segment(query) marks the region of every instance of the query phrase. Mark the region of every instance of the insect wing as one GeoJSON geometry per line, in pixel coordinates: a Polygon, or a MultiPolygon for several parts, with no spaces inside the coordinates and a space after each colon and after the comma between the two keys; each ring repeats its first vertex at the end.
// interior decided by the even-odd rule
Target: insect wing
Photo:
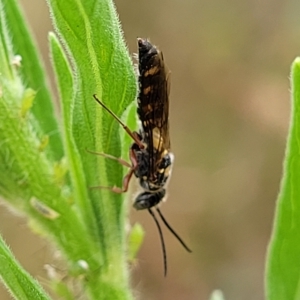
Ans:
{"type": "Polygon", "coordinates": [[[163,156],[170,149],[169,126],[168,117],[169,119],[169,88],[170,84],[169,77],[170,73],[165,66],[162,52],[161,52],[147,40],[140,39],[138,40],[139,48],[139,83],[140,91],[138,99],[138,114],[142,124],[142,133],[144,142],[148,145],[149,157],[149,172],[154,173],[163,156]]]}

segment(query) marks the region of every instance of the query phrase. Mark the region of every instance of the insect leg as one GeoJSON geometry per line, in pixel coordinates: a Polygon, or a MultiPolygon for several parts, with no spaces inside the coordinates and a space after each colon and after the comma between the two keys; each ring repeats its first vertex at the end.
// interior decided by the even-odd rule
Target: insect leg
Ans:
{"type": "Polygon", "coordinates": [[[93,96],[96,101],[109,113],[115,118],[115,119],[123,128],[128,134],[135,142],[139,147],[140,149],[144,149],[145,147],[143,143],[140,140],[136,132],[130,130],[125,123],[123,123],[121,119],[112,111],[102,102],[98,99],[96,94],[93,95],[93,96]]]}
{"type": "Polygon", "coordinates": [[[138,165],[138,163],[134,152],[131,148],[130,151],[130,157],[132,164],[129,171],[125,176],[123,180],[123,183],[122,188],[116,187],[117,186],[111,187],[100,186],[90,187],[90,189],[107,189],[113,191],[111,192],[119,193],[123,193],[127,192],[130,180],[136,169],[138,165]]]}
{"type": "Polygon", "coordinates": [[[123,193],[127,192],[130,180],[133,174],[135,169],[131,168],[124,178],[123,180],[123,184],[122,188],[121,188],[114,186],[113,187],[99,186],[90,187],[90,189],[107,189],[113,191],[111,192],[119,193],[123,193]]]}
{"type": "Polygon", "coordinates": [[[96,152],[86,149],[86,151],[92,154],[93,154],[114,160],[118,162],[122,165],[126,167],[131,168],[132,166],[126,161],[121,158],[116,157],[109,154],[104,153],[96,152]]]}

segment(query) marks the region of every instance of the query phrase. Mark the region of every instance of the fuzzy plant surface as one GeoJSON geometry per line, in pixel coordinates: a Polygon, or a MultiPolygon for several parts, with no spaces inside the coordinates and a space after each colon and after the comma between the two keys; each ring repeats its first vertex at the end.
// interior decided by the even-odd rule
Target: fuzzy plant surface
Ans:
{"type": "MultiPolygon", "coordinates": [[[[80,297],[88,299],[133,299],[129,284],[128,260],[133,261],[143,234],[141,227],[132,232],[129,239],[136,244],[127,247],[126,226],[128,205],[123,196],[104,189],[89,189],[93,186],[121,186],[125,169],[115,161],[91,154],[87,150],[105,153],[118,157],[127,155],[130,140],[120,129],[119,124],[92,99],[94,93],[120,118],[126,110],[126,123],[135,128],[134,106],[127,110],[136,98],[137,88],[135,75],[131,60],[124,42],[120,25],[113,2],[109,0],[47,0],[56,33],[49,33],[49,47],[60,100],[60,117],[55,116],[52,97],[47,82],[47,77],[36,46],[21,12],[17,0],[0,0],[0,195],[4,202],[24,215],[34,229],[53,242],[54,246],[61,251],[68,268],[68,276],[73,276],[80,288],[80,297]]],[[[1,238],[0,243],[0,278],[15,299],[50,299],[41,287],[19,264],[1,238]]],[[[74,291],[60,281],[52,285],[61,299],[75,299],[74,291]]]]}
{"type": "Polygon", "coordinates": [[[290,126],[283,169],[283,176],[280,190],[277,202],[276,213],[271,241],[269,247],[266,269],[266,300],[300,300],[300,183],[300,89],[300,58],[296,58],[292,65],[291,76],[292,108],[290,126]]]}

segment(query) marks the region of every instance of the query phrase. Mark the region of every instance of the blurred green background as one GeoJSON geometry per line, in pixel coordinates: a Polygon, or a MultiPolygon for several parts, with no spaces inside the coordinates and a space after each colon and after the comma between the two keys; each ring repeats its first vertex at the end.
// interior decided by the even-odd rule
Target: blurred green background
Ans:
{"type": "MultiPolygon", "coordinates": [[[[279,189],[290,108],[289,80],[290,64],[300,52],[300,1],[271,0],[260,1],[216,0],[163,0],[144,1],[118,0],[116,3],[130,52],[136,52],[136,37],[147,37],[163,51],[166,62],[172,72],[170,113],[172,148],[176,158],[167,203],[161,207],[168,220],[194,251],[190,254],[186,253],[170,233],[164,229],[168,255],[169,271],[168,277],[164,280],[160,242],[155,224],[147,212],[131,212],[132,223],[138,221],[145,227],[146,234],[137,265],[133,266],[132,285],[138,299],[148,300],[191,299],[208,299],[211,292],[217,288],[223,291],[227,300],[264,300],[263,288],[265,256],[270,236],[277,193],[279,189]]],[[[25,220],[15,217],[7,209],[0,207],[1,232],[17,257],[29,272],[45,281],[44,263],[51,263],[52,250],[47,249],[47,242],[30,233],[25,220]]],[[[48,72],[52,75],[48,52],[47,32],[52,29],[45,0],[21,0],[22,5],[42,53],[48,72]]],[[[1,286],[0,299],[10,299],[1,286]]]]}

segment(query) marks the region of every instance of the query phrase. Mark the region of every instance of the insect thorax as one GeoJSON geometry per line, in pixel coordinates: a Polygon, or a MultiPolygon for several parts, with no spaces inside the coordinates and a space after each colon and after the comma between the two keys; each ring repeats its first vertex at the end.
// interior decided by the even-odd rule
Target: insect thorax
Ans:
{"type": "Polygon", "coordinates": [[[167,151],[165,153],[159,161],[152,170],[150,166],[153,166],[152,158],[147,149],[140,149],[133,146],[133,150],[135,154],[137,161],[137,167],[134,173],[139,180],[140,185],[144,190],[144,192],[138,195],[133,206],[137,209],[144,209],[149,208],[158,204],[165,196],[166,192],[164,187],[170,177],[173,159],[173,154],[167,151]]]}
{"type": "Polygon", "coordinates": [[[136,149],[135,153],[137,161],[137,167],[134,173],[139,180],[141,187],[147,191],[154,192],[164,187],[170,176],[171,172],[173,158],[173,154],[166,151],[166,152],[159,161],[155,164],[151,162],[152,158],[147,149],[136,149]]]}

